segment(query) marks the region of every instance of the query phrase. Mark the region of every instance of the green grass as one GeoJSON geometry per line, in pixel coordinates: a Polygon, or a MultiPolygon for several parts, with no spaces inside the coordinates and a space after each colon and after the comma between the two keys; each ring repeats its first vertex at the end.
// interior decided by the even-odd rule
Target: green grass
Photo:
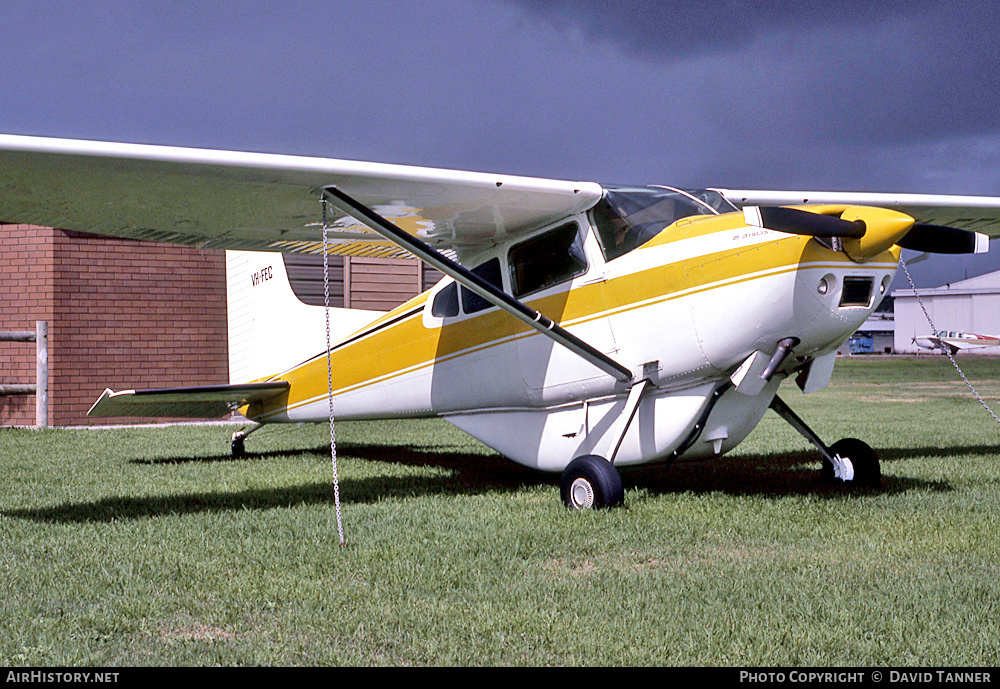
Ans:
{"type": "MultiPolygon", "coordinates": [[[[816,455],[802,438],[771,412],[738,451],[715,462],[646,469],[626,474],[626,507],[615,511],[574,513],[560,507],[555,479],[516,467],[443,422],[337,424],[345,547],[338,544],[326,426],[264,428],[248,440],[249,458],[230,460],[227,426],[39,431],[0,428],[1,665],[487,665],[994,666],[1000,661],[1000,427],[971,396],[945,358],[841,360],[829,389],[806,397],[787,384],[782,396],[830,442],[845,435],[863,438],[882,451],[884,484],[877,492],[853,493],[820,484],[816,455]]],[[[1000,359],[961,359],[962,366],[991,407],[1000,408],[1000,359]]]]}

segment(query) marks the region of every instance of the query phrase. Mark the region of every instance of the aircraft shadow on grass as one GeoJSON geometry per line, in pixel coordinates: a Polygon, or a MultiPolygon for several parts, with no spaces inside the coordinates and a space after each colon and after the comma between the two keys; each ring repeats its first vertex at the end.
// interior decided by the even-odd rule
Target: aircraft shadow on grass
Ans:
{"type": "MultiPolygon", "coordinates": [[[[832,499],[851,499],[873,494],[900,493],[915,489],[951,491],[950,483],[885,475],[878,490],[861,491],[830,486],[822,481],[815,453],[806,451],[753,455],[733,455],[711,461],[679,463],[672,465],[646,465],[622,472],[625,490],[639,488],[649,495],[681,493],[776,497],[812,495],[832,499]]],[[[345,444],[338,446],[342,457],[446,470],[435,475],[340,479],[340,493],[343,503],[369,503],[388,498],[403,498],[427,495],[473,495],[488,492],[515,492],[528,486],[549,485],[558,490],[556,477],[516,465],[496,454],[479,454],[441,449],[431,450],[410,446],[345,444]]],[[[250,509],[261,510],[305,504],[334,504],[332,473],[330,480],[284,488],[263,488],[232,492],[188,493],[142,497],[111,497],[100,500],[4,511],[3,516],[53,523],[106,522],[162,516],[250,509]]],[[[995,456],[998,450],[992,445],[882,449],[882,464],[917,457],[995,456]]],[[[233,463],[309,455],[329,455],[329,446],[249,454],[237,460],[229,456],[189,457],[131,460],[135,464],[176,464],[194,462],[233,463]]]]}

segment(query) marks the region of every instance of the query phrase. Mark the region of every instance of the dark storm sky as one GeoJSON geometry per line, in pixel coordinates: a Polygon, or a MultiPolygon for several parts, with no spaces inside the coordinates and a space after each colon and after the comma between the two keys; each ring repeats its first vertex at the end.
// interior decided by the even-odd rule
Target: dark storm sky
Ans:
{"type": "MultiPolygon", "coordinates": [[[[474,0],[327,2],[142,2],[13,0],[0,6],[0,132],[288,153],[619,183],[1000,195],[1000,5],[989,2],[681,2],[474,0]]],[[[928,261],[913,267],[921,282],[933,284],[1000,268],[1000,246],[988,257],[928,261]]]]}

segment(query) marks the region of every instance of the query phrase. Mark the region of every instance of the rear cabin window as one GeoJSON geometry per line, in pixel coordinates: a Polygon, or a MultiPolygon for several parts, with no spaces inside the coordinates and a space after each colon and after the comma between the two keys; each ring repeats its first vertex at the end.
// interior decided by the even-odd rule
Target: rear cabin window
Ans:
{"type": "MultiPolygon", "coordinates": [[[[494,258],[473,269],[472,272],[487,282],[502,290],[502,276],[499,258],[494,258]]],[[[461,290],[463,310],[466,314],[473,313],[489,308],[492,304],[467,288],[462,286],[461,290]]]]}
{"type": "Polygon", "coordinates": [[[452,282],[437,293],[432,304],[431,312],[434,317],[450,317],[457,316],[459,312],[459,307],[458,286],[456,282],[452,282]]]}
{"type": "Polygon", "coordinates": [[[512,248],[509,255],[511,281],[513,293],[516,297],[542,290],[568,280],[585,272],[588,267],[581,234],[577,223],[570,223],[525,241],[512,248]]]}
{"type": "MultiPolygon", "coordinates": [[[[453,317],[459,315],[461,302],[461,310],[468,314],[474,313],[489,308],[492,304],[467,288],[461,287],[455,282],[451,282],[436,293],[431,306],[431,314],[436,317],[453,317]]],[[[470,271],[492,285],[502,290],[502,274],[499,258],[493,258],[470,271]]]]}

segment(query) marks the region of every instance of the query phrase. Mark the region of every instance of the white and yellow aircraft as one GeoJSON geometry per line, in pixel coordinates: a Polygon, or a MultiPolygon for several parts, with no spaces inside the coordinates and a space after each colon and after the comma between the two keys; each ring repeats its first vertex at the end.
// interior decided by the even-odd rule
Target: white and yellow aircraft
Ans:
{"type": "MultiPolygon", "coordinates": [[[[787,420],[819,450],[825,475],[846,483],[867,487],[880,481],[879,459],[868,445],[851,438],[827,446],[776,394],[782,381],[792,376],[806,393],[828,385],[837,350],[877,307],[896,272],[902,248],[944,253],[981,252],[1000,231],[1000,199],[950,196],[691,190],[660,186],[626,187],[303,157],[0,135],[0,219],[95,233],[224,249],[322,253],[322,227],[328,228],[327,252],[342,255],[416,256],[446,275],[435,287],[335,343],[328,353],[320,335],[309,340],[295,324],[300,309],[281,297],[284,269],[274,254],[235,254],[235,272],[246,276],[229,289],[230,306],[249,313],[250,326],[231,343],[234,371],[230,385],[168,390],[105,392],[89,413],[110,416],[218,416],[236,408],[260,424],[327,421],[331,407],[337,419],[442,417],[519,464],[561,474],[562,499],[571,507],[609,507],[624,499],[618,467],[718,456],[740,444],[770,407],[787,420]]],[[[242,449],[245,433],[233,439],[234,452],[242,449]]]]}

